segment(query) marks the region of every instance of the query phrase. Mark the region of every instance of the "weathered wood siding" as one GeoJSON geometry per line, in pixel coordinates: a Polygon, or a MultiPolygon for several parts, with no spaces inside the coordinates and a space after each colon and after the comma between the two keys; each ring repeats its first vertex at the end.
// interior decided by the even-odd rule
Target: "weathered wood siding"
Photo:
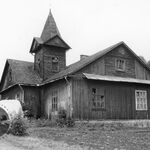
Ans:
{"type": "Polygon", "coordinates": [[[42,50],[38,50],[35,54],[34,59],[34,65],[35,71],[39,74],[42,79],[43,77],[43,48],[42,50]]]}
{"type": "Polygon", "coordinates": [[[129,51],[124,47],[122,46],[120,46],[118,47],[112,51],[107,54],[106,53],[105,60],[105,75],[119,76],[124,77],[128,77],[135,78],[135,63],[134,61],[135,57],[133,57],[129,51]],[[115,65],[116,61],[117,58],[124,59],[125,61],[125,71],[120,71],[116,70],[116,69],[115,65]]]}
{"type": "Polygon", "coordinates": [[[22,93],[21,89],[17,86],[15,86],[9,90],[7,90],[1,94],[1,99],[15,99],[16,94],[19,94],[20,95],[20,99],[23,100],[22,93]]]}
{"type": "Polygon", "coordinates": [[[58,110],[63,109],[65,109],[67,111],[67,115],[71,115],[72,108],[71,89],[71,85],[69,81],[68,79],[68,81],[64,80],[60,80],[60,81],[50,84],[44,87],[43,91],[45,92],[43,93],[44,97],[43,100],[44,114],[47,118],[48,116],[51,117],[51,115],[59,113],[57,112],[52,112],[52,93],[55,89],[57,91],[58,103],[58,110]]]}
{"type": "Polygon", "coordinates": [[[139,79],[150,80],[150,72],[147,68],[143,67],[143,65],[136,60],[135,61],[135,70],[136,78],[139,79]]]}
{"type": "Polygon", "coordinates": [[[90,80],[74,78],[72,82],[72,90],[73,113],[75,118],[78,119],[92,119],[90,120],[97,119],[145,119],[150,118],[150,86],[137,84],[118,83],[112,82],[96,81],[90,80]],[[138,111],[136,110],[135,99],[135,90],[146,90],[147,92],[148,110],[146,111],[138,111]],[[92,88],[96,88],[100,92],[104,91],[105,99],[105,109],[93,109],[92,104],[92,88]]]}
{"type": "Polygon", "coordinates": [[[41,104],[40,99],[40,92],[38,88],[39,87],[31,87],[25,86],[23,87],[24,91],[24,103],[30,106],[31,106],[32,112],[35,118],[36,117],[40,117],[41,113],[40,108],[40,102],[41,104]]]}
{"type": "Polygon", "coordinates": [[[53,72],[52,69],[52,57],[58,57],[58,64],[59,68],[58,72],[60,71],[64,69],[65,69],[66,65],[66,54],[65,50],[64,50],[60,48],[54,47],[50,46],[52,47],[44,47],[43,50],[44,50],[43,55],[43,71],[44,71],[43,73],[44,79],[48,78],[56,73],[57,73],[57,72],[53,72]]]}
{"type": "MultiPolygon", "coordinates": [[[[149,103],[150,99],[150,85],[149,87],[144,85],[120,83],[110,83],[110,85],[107,85],[106,88],[106,107],[107,119],[147,119],[148,116],[146,115],[149,113],[150,105],[149,103]],[[138,111],[136,110],[135,97],[135,90],[146,90],[147,92],[148,107],[148,111],[138,111]]],[[[150,119],[150,116],[149,117],[150,119]]]]}
{"type": "Polygon", "coordinates": [[[101,75],[107,75],[114,76],[127,77],[141,79],[150,80],[150,70],[145,67],[129,50],[125,47],[124,46],[120,46],[108,53],[104,56],[94,61],[88,65],[77,72],[77,74],[79,74],[83,72],[86,73],[96,74],[101,75]],[[119,59],[117,58],[124,59],[125,61],[125,71],[120,71],[116,70],[116,59],[119,59]]]}
{"type": "Polygon", "coordinates": [[[59,68],[58,73],[60,71],[64,69],[65,69],[66,65],[66,50],[65,52],[64,48],[56,47],[52,46],[48,46],[44,45],[45,46],[41,46],[43,47],[35,53],[34,61],[34,65],[35,69],[40,75],[41,78],[46,79],[58,72],[55,72],[53,72],[52,69],[52,57],[56,57],[57,55],[59,62],[58,61],[59,68]]]}
{"type": "Polygon", "coordinates": [[[89,106],[88,93],[88,87],[86,81],[84,80],[80,77],[77,77],[79,78],[74,77],[71,82],[72,84],[72,97],[73,113],[73,117],[76,119],[80,119],[80,120],[84,119],[88,119],[89,109],[88,111],[89,106]]]}

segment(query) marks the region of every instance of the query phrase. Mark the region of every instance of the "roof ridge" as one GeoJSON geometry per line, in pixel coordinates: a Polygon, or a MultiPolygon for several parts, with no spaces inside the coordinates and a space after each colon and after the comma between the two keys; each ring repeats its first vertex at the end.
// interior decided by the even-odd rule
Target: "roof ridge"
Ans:
{"type": "Polygon", "coordinates": [[[23,62],[30,63],[34,63],[34,62],[22,60],[14,59],[7,59],[8,62],[11,61],[23,62]]]}

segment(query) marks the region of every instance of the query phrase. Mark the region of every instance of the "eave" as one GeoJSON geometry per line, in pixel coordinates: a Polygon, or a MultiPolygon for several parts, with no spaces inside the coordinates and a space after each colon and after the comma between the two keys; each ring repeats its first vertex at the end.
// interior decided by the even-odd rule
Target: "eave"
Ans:
{"type": "Polygon", "coordinates": [[[140,79],[130,78],[118,77],[114,76],[100,75],[93,74],[83,73],[83,74],[85,77],[86,78],[90,80],[102,81],[117,82],[123,83],[122,82],[126,83],[130,83],[145,84],[150,85],[150,80],[144,80],[140,79]]]}

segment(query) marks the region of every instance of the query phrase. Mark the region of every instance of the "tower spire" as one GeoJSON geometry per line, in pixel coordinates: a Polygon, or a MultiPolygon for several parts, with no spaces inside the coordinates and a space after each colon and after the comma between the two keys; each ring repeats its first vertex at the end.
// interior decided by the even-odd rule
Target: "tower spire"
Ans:
{"type": "Polygon", "coordinates": [[[55,21],[51,12],[51,10],[50,8],[49,14],[46,21],[44,28],[41,35],[41,40],[42,38],[43,42],[45,42],[50,39],[57,35],[60,37],[61,37],[60,33],[58,29],[55,21]]]}

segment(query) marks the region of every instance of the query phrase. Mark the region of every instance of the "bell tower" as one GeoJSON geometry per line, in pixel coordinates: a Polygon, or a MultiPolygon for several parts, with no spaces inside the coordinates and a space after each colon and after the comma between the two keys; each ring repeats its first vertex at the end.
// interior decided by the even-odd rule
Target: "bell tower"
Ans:
{"type": "Polygon", "coordinates": [[[30,51],[31,54],[34,54],[34,66],[35,70],[40,76],[43,80],[45,80],[49,78],[55,74],[65,69],[66,67],[66,51],[70,49],[70,47],[62,38],[58,29],[55,21],[51,12],[52,11],[50,11],[48,16],[43,30],[40,38],[38,37],[33,38],[33,40],[30,51]]]}

